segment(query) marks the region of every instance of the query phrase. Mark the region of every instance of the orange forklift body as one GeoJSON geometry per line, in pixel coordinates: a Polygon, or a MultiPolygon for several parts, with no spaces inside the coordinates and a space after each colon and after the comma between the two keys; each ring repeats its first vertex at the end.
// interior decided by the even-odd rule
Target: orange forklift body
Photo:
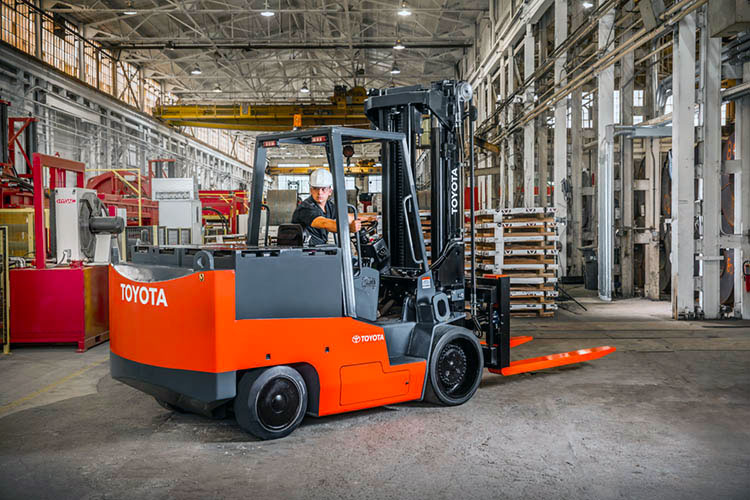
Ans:
{"type": "MultiPolygon", "coordinates": [[[[348,317],[291,319],[235,319],[235,272],[230,270],[205,271],[166,281],[147,283],[131,281],[110,265],[111,352],[121,358],[144,368],[159,367],[170,371],[172,377],[188,377],[198,371],[208,377],[231,373],[231,387],[234,388],[236,372],[269,366],[298,364],[311,366],[317,374],[319,386],[317,412],[312,404],[308,411],[320,416],[421,399],[426,371],[425,360],[390,366],[383,328],[348,317]]],[[[231,398],[235,395],[225,392],[216,397],[231,398]]]]}

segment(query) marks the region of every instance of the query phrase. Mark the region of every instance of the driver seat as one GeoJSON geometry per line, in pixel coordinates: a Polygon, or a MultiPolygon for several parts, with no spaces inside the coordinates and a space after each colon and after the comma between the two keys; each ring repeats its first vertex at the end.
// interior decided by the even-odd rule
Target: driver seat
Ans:
{"type": "Polygon", "coordinates": [[[281,224],[278,229],[277,238],[277,246],[303,247],[307,243],[309,242],[310,237],[306,233],[301,224],[281,224]]]}

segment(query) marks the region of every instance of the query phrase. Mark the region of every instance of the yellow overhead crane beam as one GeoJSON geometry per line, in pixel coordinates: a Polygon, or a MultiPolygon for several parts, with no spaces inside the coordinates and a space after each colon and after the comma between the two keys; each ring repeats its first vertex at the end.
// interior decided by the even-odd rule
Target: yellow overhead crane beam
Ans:
{"type": "Polygon", "coordinates": [[[158,106],[153,109],[153,116],[164,121],[169,125],[253,131],[284,131],[296,128],[311,128],[334,125],[365,128],[369,128],[369,122],[364,113],[364,102],[367,96],[366,91],[363,87],[355,87],[348,90],[342,86],[337,86],[334,90],[334,95],[330,97],[331,104],[305,104],[301,103],[283,104],[260,104],[256,105],[247,103],[233,104],[181,105],[158,106]]]}
{"type": "MultiPolygon", "coordinates": [[[[383,172],[381,166],[375,166],[374,160],[361,160],[355,165],[349,166],[345,166],[344,171],[346,175],[362,176],[367,175],[379,175],[383,172]]],[[[321,168],[328,168],[323,165],[312,165],[303,167],[293,167],[271,166],[267,167],[266,173],[270,175],[309,175],[315,170],[321,168]]]]}

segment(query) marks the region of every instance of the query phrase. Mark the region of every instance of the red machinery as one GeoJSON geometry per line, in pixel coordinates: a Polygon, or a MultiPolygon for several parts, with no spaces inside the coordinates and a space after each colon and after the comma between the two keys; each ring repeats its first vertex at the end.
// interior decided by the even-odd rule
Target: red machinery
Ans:
{"type": "Polygon", "coordinates": [[[108,297],[108,275],[106,266],[85,266],[79,261],[70,265],[47,267],[46,258],[47,251],[44,212],[45,207],[44,168],[49,168],[49,187],[51,192],[57,187],[66,187],[66,172],[76,172],[76,187],[82,188],[85,168],[83,163],[35,153],[32,156],[34,188],[33,196],[35,213],[35,266],[10,270],[10,338],[13,343],[77,343],[79,353],[109,338],[108,297]]]}
{"type": "Polygon", "coordinates": [[[147,226],[158,225],[158,202],[151,199],[151,177],[144,176],[134,170],[119,171],[115,169],[99,175],[88,180],[86,187],[97,191],[101,200],[107,205],[127,209],[127,225],[134,226],[147,226]]]}
{"type": "Polygon", "coordinates": [[[28,173],[32,169],[31,158],[32,153],[36,151],[36,131],[37,119],[30,117],[8,117],[8,110],[11,104],[7,101],[0,100],[0,165],[2,169],[2,182],[0,182],[0,208],[10,208],[29,207],[33,205],[33,189],[28,180],[31,174],[18,174],[15,168],[17,153],[25,159],[28,173]],[[20,143],[23,137],[24,144],[20,143]]]}
{"type": "Polygon", "coordinates": [[[237,216],[248,212],[248,200],[246,191],[218,190],[203,190],[199,192],[199,196],[203,209],[203,214],[204,224],[208,221],[215,222],[222,219],[227,221],[229,234],[236,234],[240,233],[238,224],[237,216]]]}

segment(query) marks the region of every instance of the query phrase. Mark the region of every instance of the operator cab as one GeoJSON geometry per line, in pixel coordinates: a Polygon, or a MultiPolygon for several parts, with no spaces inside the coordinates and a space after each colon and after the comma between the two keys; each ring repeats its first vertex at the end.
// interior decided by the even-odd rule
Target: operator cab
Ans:
{"type": "MultiPolygon", "coordinates": [[[[325,251],[337,255],[341,261],[340,277],[344,279],[341,299],[343,314],[372,322],[435,320],[433,301],[436,292],[429,267],[419,216],[415,186],[405,136],[399,133],[332,127],[332,128],[263,135],[257,138],[254,175],[247,235],[247,248],[274,249],[284,252],[300,252],[303,256],[325,251]],[[383,207],[383,212],[397,212],[401,234],[406,230],[408,245],[398,250],[412,256],[412,266],[403,269],[391,267],[391,250],[388,245],[388,227],[382,227],[377,213],[360,213],[357,208],[357,191],[346,176],[351,169],[351,160],[354,155],[368,158],[398,157],[404,166],[396,175],[403,175],[403,202],[393,207],[383,207]],[[332,209],[329,218],[336,221],[336,232],[331,231],[327,243],[315,245],[306,227],[292,217],[300,203],[310,204],[311,188],[309,180],[320,168],[330,172],[332,209]],[[301,163],[290,163],[289,158],[324,158],[328,161],[315,166],[296,167],[301,163]],[[353,235],[349,222],[356,217],[362,228],[353,235]],[[275,183],[268,185],[266,172],[277,173],[275,183]],[[270,224],[261,223],[263,214],[270,224]],[[279,165],[294,165],[283,170],[279,165]]],[[[445,307],[441,307],[440,319],[446,319],[445,307]]]]}

